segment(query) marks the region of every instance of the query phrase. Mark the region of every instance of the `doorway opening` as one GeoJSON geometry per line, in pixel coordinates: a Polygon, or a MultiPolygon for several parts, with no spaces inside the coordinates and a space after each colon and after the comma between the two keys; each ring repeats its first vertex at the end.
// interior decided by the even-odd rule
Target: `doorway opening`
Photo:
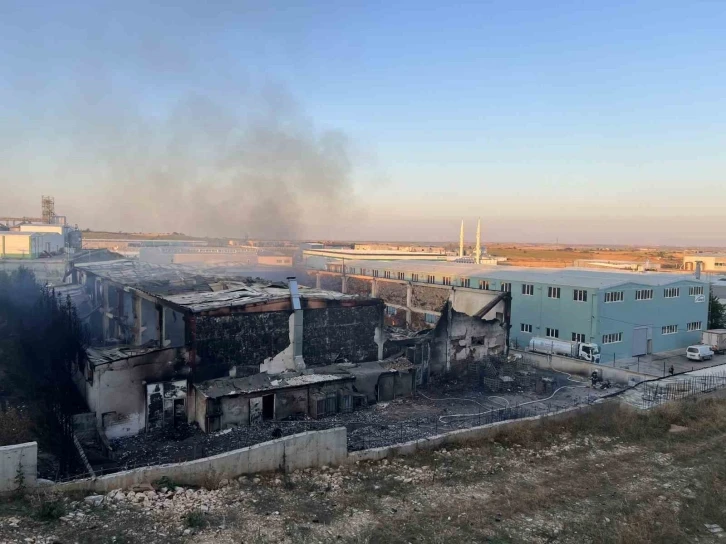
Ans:
{"type": "Polygon", "coordinates": [[[262,396],[263,402],[262,412],[263,420],[270,420],[274,419],[274,394],[269,395],[262,396]]]}

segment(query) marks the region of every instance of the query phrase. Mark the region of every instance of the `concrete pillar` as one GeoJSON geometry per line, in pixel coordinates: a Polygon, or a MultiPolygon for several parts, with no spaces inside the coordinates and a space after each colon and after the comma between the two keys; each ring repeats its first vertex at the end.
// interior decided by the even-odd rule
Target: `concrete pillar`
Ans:
{"type": "Polygon", "coordinates": [[[378,296],[378,286],[377,281],[378,280],[374,279],[371,282],[371,297],[375,298],[376,297],[378,296]]]}
{"type": "Polygon", "coordinates": [[[412,287],[413,289],[412,283],[407,283],[406,286],[407,290],[406,295],[406,321],[407,327],[411,328],[412,320],[412,287]]]}
{"type": "Polygon", "coordinates": [[[156,305],[156,309],[158,318],[158,337],[159,347],[164,347],[164,343],[166,338],[165,324],[165,318],[164,307],[160,305],[156,305]]]}
{"type": "Polygon", "coordinates": [[[347,292],[347,287],[348,277],[346,276],[342,276],[342,281],[341,292],[344,294],[348,293],[347,292]]]}
{"type": "Polygon", "coordinates": [[[134,320],[133,324],[134,336],[134,345],[142,345],[142,298],[135,294],[133,296],[133,306],[134,320]]]}
{"type": "Polygon", "coordinates": [[[321,276],[318,272],[316,275],[316,289],[321,289],[321,276]]]}
{"type": "Polygon", "coordinates": [[[453,327],[452,318],[453,320],[452,303],[448,301],[445,309],[447,313],[447,330],[446,353],[446,373],[449,373],[451,369],[451,347],[452,325],[453,327]]]}
{"type": "Polygon", "coordinates": [[[102,322],[103,332],[103,339],[108,341],[109,337],[109,330],[110,320],[109,315],[110,311],[108,291],[109,286],[107,284],[101,283],[103,302],[103,318],[102,322]]]}

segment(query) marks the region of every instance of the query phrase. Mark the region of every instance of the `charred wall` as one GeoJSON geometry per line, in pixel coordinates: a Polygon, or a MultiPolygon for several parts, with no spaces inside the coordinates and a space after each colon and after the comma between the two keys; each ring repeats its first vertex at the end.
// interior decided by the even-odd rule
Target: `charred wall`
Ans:
{"type": "Polygon", "coordinates": [[[441,309],[447,301],[450,294],[450,290],[441,288],[421,286],[422,285],[414,285],[412,289],[412,306],[426,310],[436,311],[440,311],[441,309]]]}
{"type": "Polygon", "coordinates": [[[411,322],[409,328],[414,331],[420,331],[432,328],[430,324],[426,323],[424,314],[416,312],[412,312],[411,318],[411,322]]]}
{"type": "Polygon", "coordinates": [[[405,328],[407,327],[406,318],[406,311],[402,309],[396,308],[394,313],[392,314],[386,311],[385,316],[385,325],[394,327],[405,328]]]}
{"type": "Polygon", "coordinates": [[[359,278],[353,277],[348,277],[347,280],[347,289],[346,287],[347,294],[356,295],[366,296],[370,296],[372,292],[372,284],[371,280],[367,280],[359,278]]]}
{"type": "Polygon", "coordinates": [[[316,276],[307,272],[303,269],[295,269],[295,275],[299,285],[314,288],[316,287],[316,276]]]}
{"type": "Polygon", "coordinates": [[[342,277],[338,275],[334,275],[320,274],[320,288],[324,290],[329,290],[338,292],[342,292],[342,277]]]}
{"type": "Polygon", "coordinates": [[[331,364],[339,357],[343,357],[352,362],[359,362],[377,360],[378,348],[376,341],[376,329],[382,326],[383,301],[378,301],[373,304],[350,306],[333,306],[325,308],[305,310],[303,324],[303,356],[307,367],[331,364]]]}
{"type": "Polygon", "coordinates": [[[209,379],[227,375],[230,368],[236,366],[252,373],[259,372],[259,366],[266,358],[275,356],[289,346],[289,312],[266,312],[262,313],[249,313],[215,317],[201,315],[196,317],[196,349],[200,364],[195,373],[195,379],[209,379]]]}
{"type": "Polygon", "coordinates": [[[450,362],[450,373],[456,375],[466,372],[469,364],[481,361],[489,355],[499,355],[506,352],[506,329],[499,320],[484,320],[451,310],[450,319],[447,305],[435,329],[430,362],[430,369],[432,374],[446,374],[447,362],[447,357],[450,362]]]}
{"type": "Polygon", "coordinates": [[[407,302],[407,286],[404,284],[382,281],[378,281],[377,284],[377,296],[389,303],[398,305],[405,306],[407,302]]]}

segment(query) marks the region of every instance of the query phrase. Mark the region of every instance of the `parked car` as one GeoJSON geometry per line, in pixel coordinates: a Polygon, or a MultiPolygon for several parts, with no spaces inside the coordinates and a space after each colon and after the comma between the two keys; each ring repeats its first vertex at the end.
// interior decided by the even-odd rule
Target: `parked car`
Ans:
{"type": "Polygon", "coordinates": [[[713,358],[714,352],[710,347],[706,345],[696,345],[687,347],[687,358],[691,360],[701,361],[705,360],[709,360],[713,358]]]}

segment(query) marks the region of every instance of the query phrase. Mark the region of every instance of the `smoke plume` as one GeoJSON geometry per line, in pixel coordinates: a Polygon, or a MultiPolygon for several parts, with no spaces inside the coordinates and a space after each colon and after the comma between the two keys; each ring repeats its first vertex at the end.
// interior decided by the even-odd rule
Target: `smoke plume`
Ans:
{"type": "Polygon", "coordinates": [[[281,238],[305,238],[307,220],[327,216],[332,223],[354,201],[348,138],[340,131],[317,132],[290,98],[277,89],[268,89],[255,96],[240,97],[248,101],[244,108],[227,108],[203,95],[188,96],[178,102],[169,116],[159,119],[145,118],[115,104],[84,105],[78,109],[72,141],[74,159],[90,165],[95,177],[93,195],[78,212],[96,226],[119,225],[119,230],[192,233],[214,236],[281,238]]]}
{"type": "Polygon", "coordinates": [[[110,15],[98,18],[98,27],[81,26],[84,14],[61,11],[52,15],[18,13],[8,29],[17,31],[16,40],[8,40],[7,59],[34,58],[33,63],[19,62],[4,71],[5,89],[0,88],[0,180],[5,196],[0,204],[0,215],[38,215],[41,193],[56,196],[56,211],[83,228],[119,231],[173,232],[222,237],[304,238],[310,235],[309,225],[331,224],[364,211],[355,206],[350,140],[342,131],[319,129],[283,85],[265,83],[278,78],[252,75],[231,50],[226,58],[210,58],[206,46],[226,31],[228,36],[239,32],[234,25],[246,24],[250,33],[260,25],[275,26],[275,15],[255,8],[215,9],[190,4],[185,11],[159,7],[153,16],[134,9],[120,10],[123,26],[110,15]],[[53,27],[54,37],[38,21],[38,16],[66,18],[67,26],[53,27]]]}

